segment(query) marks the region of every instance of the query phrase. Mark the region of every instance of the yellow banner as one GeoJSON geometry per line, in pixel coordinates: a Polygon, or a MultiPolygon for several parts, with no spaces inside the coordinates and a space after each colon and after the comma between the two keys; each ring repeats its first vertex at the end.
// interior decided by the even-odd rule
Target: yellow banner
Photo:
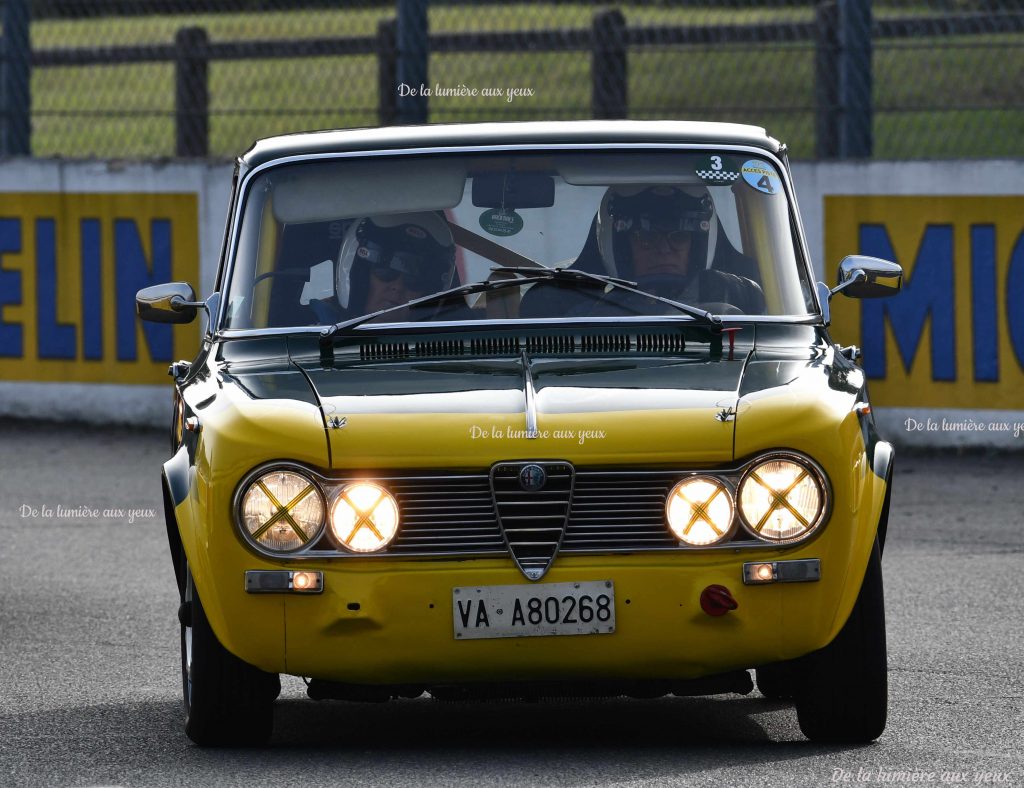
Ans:
{"type": "Polygon", "coordinates": [[[135,315],[135,292],[148,285],[183,280],[197,287],[199,274],[198,201],[196,194],[138,194],[0,193],[0,380],[157,384],[167,382],[167,364],[179,358],[193,358],[198,347],[199,320],[183,327],[139,322],[135,315]]]}
{"type": "Polygon", "coordinates": [[[825,259],[831,267],[845,255],[859,253],[901,263],[905,273],[903,291],[887,299],[849,299],[839,295],[832,302],[832,337],[840,343],[861,345],[873,403],[880,405],[949,408],[1024,409],[1024,197],[834,196],[825,197],[825,259]]]}

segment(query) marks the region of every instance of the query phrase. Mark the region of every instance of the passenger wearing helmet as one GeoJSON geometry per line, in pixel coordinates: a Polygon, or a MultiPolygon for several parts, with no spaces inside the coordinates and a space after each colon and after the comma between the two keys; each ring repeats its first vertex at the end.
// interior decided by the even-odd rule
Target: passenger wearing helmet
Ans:
{"type": "Polygon", "coordinates": [[[597,240],[602,259],[609,274],[637,281],[640,289],[662,296],[694,304],[725,305],[722,309],[752,314],[763,311],[764,303],[760,287],[747,277],[707,267],[710,234],[715,220],[712,200],[704,187],[696,187],[691,191],[683,187],[665,185],[648,187],[612,187],[605,196],[597,220],[597,240]]]}
{"type": "MultiPolygon", "coordinates": [[[[346,233],[340,252],[336,275],[336,289],[338,304],[344,311],[341,319],[367,314],[401,305],[411,300],[453,287],[455,272],[455,248],[448,222],[438,213],[425,212],[390,216],[368,217],[354,221],[346,233]]],[[[397,322],[410,318],[409,309],[402,309],[389,314],[388,319],[397,322]]]]}

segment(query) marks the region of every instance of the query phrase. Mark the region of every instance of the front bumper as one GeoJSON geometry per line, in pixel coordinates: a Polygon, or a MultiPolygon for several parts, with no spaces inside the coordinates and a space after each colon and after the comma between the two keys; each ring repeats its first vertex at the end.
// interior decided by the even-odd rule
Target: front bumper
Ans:
{"type": "Polygon", "coordinates": [[[532,591],[547,583],[613,580],[615,591],[616,631],[610,634],[537,637],[460,641],[453,632],[452,588],[462,586],[527,584],[517,569],[502,560],[428,564],[354,572],[324,567],[324,592],[321,596],[284,597],[286,659],[279,671],[351,683],[451,683],[481,681],[597,679],[694,678],[781,659],[816,649],[815,628],[804,621],[786,622],[785,609],[801,609],[813,619],[816,593],[810,586],[749,587],[741,583],[742,558],[730,557],[683,569],[677,562],[633,556],[613,557],[564,557],[532,591]],[[739,608],[723,617],[712,617],[701,611],[700,592],[709,584],[724,585],[732,591],[739,608]]]}
{"type": "Polygon", "coordinates": [[[393,684],[624,679],[682,679],[702,677],[797,657],[827,645],[844,623],[859,588],[871,540],[860,539],[852,555],[840,538],[825,539],[826,532],[806,545],[785,549],[559,557],[541,583],[528,583],[510,559],[303,561],[300,566],[258,557],[237,543],[229,552],[218,551],[216,571],[200,571],[195,580],[208,615],[220,641],[240,658],[265,670],[354,684],[393,684]],[[617,630],[612,634],[459,640],[455,639],[451,592],[455,587],[523,584],[535,591],[545,583],[613,581],[617,630]],[[245,571],[291,568],[323,572],[323,591],[315,594],[252,594],[245,590],[245,571]],[[743,566],[745,562],[815,558],[821,561],[821,578],[814,582],[743,585],[743,566]],[[700,594],[709,585],[725,585],[738,603],[737,609],[716,618],[701,610],[700,594]]]}

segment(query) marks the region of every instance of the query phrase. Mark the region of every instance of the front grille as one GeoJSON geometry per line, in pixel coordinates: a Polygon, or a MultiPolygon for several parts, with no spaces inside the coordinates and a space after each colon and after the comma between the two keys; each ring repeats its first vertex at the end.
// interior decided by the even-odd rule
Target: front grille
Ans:
{"type": "MultiPolygon", "coordinates": [[[[387,550],[374,555],[443,555],[448,554],[507,555],[508,551],[498,525],[488,475],[427,474],[412,476],[402,476],[383,474],[364,474],[350,481],[373,479],[390,491],[398,503],[400,513],[400,526],[397,536],[387,550]]],[[[312,555],[341,554],[325,534],[311,551],[312,555]]],[[[343,486],[347,479],[324,479],[329,484],[343,486]]]]}
{"type": "Polygon", "coordinates": [[[578,472],[573,497],[569,520],[563,540],[561,551],[588,550],[628,551],[647,548],[666,548],[677,547],[679,543],[668,529],[665,513],[665,504],[669,491],[686,474],[672,471],[644,473],[600,472],[578,472]]]}
{"type": "MultiPolygon", "coordinates": [[[[581,471],[564,462],[550,461],[524,462],[498,463],[490,474],[460,474],[428,472],[411,475],[392,473],[361,473],[357,479],[378,481],[395,495],[401,514],[399,533],[388,549],[372,556],[510,556],[528,576],[542,572],[561,553],[612,553],[694,549],[680,544],[667,527],[664,504],[671,487],[694,470],[581,471]],[[548,477],[542,490],[527,491],[519,484],[519,474],[525,465],[541,465],[548,477]]],[[[325,534],[309,554],[352,556],[337,550],[325,534]]],[[[739,532],[730,545],[760,544],[739,532]]],[[[343,485],[346,479],[323,479],[329,485],[343,485]]]]}

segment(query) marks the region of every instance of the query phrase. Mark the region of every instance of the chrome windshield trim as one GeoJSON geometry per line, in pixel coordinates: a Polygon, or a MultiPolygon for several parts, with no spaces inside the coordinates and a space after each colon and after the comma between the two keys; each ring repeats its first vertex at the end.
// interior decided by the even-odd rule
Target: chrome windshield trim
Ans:
{"type": "MultiPolygon", "coordinates": [[[[780,156],[769,150],[755,146],[706,143],[567,143],[545,144],[535,143],[500,145],[477,145],[413,148],[394,150],[348,151],[287,156],[258,165],[244,175],[239,185],[231,219],[230,244],[226,260],[227,267],[221,280],[223,296],[220,303],[213,333],[220,334],[225,320],[239,239],[241,219],[249,197],[249,185],[254,178],[268,169],[303,161],[444,154],[568,150],[601,150],[612,151],[635,150],[717,150],[746,153],[769,158],[777,165],[786,193],[791,218],[796,217],[797,231],[794,243],[798,265],[802,264],[809,281],[813,284],[816,280],[810,260],[790,172],[780,156]]],[[[824,319],[819,305],[818,314],[808,313],[820,322],[824,319]]]]}

